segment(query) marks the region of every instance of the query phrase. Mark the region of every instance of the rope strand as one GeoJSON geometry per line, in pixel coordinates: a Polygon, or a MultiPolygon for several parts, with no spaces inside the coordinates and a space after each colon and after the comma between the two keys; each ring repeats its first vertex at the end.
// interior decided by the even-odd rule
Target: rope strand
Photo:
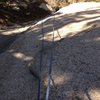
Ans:
{"type": "Polygon", "coordinates": [[[52,42],[50,55],[50,63],[49,67],[48,80],[48,84],[46,94],[46,100],[49,100],[50,88],[50,83],[52,79],[52,66],[53,56],[53,52],[54,40],[54,30],[55,32],[54,27],[55,16],[54,15],[53,24],[53,33],[52,42]]]}
{"type": "Polygon", "coordinates": [[[42,49],[40,53],[40,67],[39,71],[40,77],[38,81],[39,81],[38,88],[38,93],[37,100],[40,100],[41,96],[40,97],[41,91],[41,72],[43,65],[43,56],[44,44],[44,37],[43,26],[43,22],[41,22],[41,26],[42,24],[41,28],[42,32],[41,30],[42,35],[42,39],[41,48],[42,49]]]}

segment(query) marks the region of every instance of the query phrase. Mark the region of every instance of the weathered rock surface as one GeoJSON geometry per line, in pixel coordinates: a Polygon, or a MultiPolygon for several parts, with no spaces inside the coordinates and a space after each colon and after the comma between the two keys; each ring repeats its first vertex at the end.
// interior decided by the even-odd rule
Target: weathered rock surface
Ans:
{"type": "MultiPolygon", "coordinates": [[[[54,87],[51,82],[50,99],[51,100],[99,100],[100,98],[100,3],[88,3],[87,7],[83,9],[79,10],[75,10],[75,13],[71,7],[71,6],[67,8],[67,7],[64,8],[55,13],[55,22],[54,20],[54,16],[51,16],[40,21],[37,24],[33,25],[29,25],[29,27],[31,26],[30,30],[29,30],[23,34],[17,39],[14,42],[8,49],[7,51],[0,54],[0,100],[36,100],[37,97],[38,79],[36,78],[31,74],[30,75],[29,67],[30,67],[37,73],[39,73],[40,59],[41,48],[42,32],[42,26],[41,22],[43,22],[44,44],[45,45],[43,55],[43,64],[41,78],[42,78],[41,89],[41,100],[45,100],[45,94],[47,86],[48,74],[48,70],[50,62],[50,50],[52,42],[53,24],[53,20],[54,22],[54,29],[55,27],[54,36],[55,38],[54,45],[52,73],[52,77],[54,81],[56,87],[54,87]],[[60,40],[60,36],[59,38],[58,31],[63,39],[64,38],[61,42],[60,40]]],[[[82,6],[82,3],[78,3],[80,4],[75,4],[74,9],[75,9],[80,6],[82,6]]],[[[5,32],[1,32],[2,35],[7,34],[13,34],[12,32],[10,33],[7,30],[5,34],[5,32]]]]}

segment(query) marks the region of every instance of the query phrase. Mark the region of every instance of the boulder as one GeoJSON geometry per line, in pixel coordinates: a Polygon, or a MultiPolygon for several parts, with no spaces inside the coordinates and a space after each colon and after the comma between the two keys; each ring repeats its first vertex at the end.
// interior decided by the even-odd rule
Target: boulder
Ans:
{"type": "Polygon", "coordinates": [[[50,5],[45,3],[41,3],[39,7],[40,8],[41,8],[47,11],[53,11],[53,9],[50,5]]]}

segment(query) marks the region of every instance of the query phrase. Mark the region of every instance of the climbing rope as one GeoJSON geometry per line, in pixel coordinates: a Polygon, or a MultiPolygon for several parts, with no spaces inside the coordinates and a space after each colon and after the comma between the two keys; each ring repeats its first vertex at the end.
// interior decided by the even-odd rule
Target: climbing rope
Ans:
{"type": "Polygon", "coordinates": [[[40,68],[39,66],[40,70],[39,68],[39,74],[40,74],[38,82],[39,82],[38,85],[38,93],[37,100],[40,100],[41,96],[40,93],[41,95],[41,73],[43,66],[43,56],[44,44],[44,37],[43,26],[43,22],[41,22],[41,28],[42,32],[41,30],[42,36],[41,34],[42,41],[41,42],[41,46],[40,59],[40,68]]]}
{"type": "MultiPolygon", "coordinates": [[[[48,78],[48,82],[46,94],[46,100],[49,100],[50,88],[50,86],[51,80],[54,86],[55,88],[55,86],[52,76],[52,66],[53,58],[53,54],[54,40],[54,34],[55,30],[54,26],[55,22],[55,14],[53,12],[53,22],[52,27],[53,27],[52,40],[51,50],[50,55],[50,62],[49,69],[48,78]]],[[[59,33],[58,29],[56,30],[58,35],[60,38],[61,39],[62,39],[59,33]]]]}
{"type": "MultiPolygon", "coordinates": [[[[52,42],[50,50],[50,62],[49,66],[48,79],[48,83],[46,93],[46,100],[49,100],[50,88],[50,86],[51,80],[54,86],[54,82],[52,78],[52,68],[53,54],[54,40],[54,30],[55,32],[54,25],[55,19],[55,15],[53,15],[53,22],[52,26],[53,28],[52,39],[51,44],[52,42]]],[[[44,28],[43,22],[42,20],[41,25],[42,25],[41,28],[42,32],[41,30],[42,36],[41,48],[40,57],[40,66],[39,73],[40,75],[38,87],[38,93],[37,100],[40,100],[41,98],[41,94],[40,96],[41,92],[41,73],[43,66],[43,58],[44,44],[44,33],[43,26],[44,28]]],[[[58,35],[60,38],[61,40],[61,37],[58,30],[57,31],[58,35]]]]}
{"type": "Polygon", "coordinates": [[[52,24],[53,29],[52,40],[51,50],[50,55],[50,62],[49,69],[48,78],[48,82],[46,94],[46,100],[49,100],[50,87],[50,83],[52,79],[52,66],[53,56],[53,52],[54,40],[54,20],[56,19],[53,19],[53,26],[52,24]]]}

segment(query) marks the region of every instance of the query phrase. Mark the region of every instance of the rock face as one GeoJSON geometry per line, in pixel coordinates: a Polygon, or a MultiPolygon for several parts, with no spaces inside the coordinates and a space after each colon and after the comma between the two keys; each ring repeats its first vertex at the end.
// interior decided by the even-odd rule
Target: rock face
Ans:
{"type": "Polygon", "coordinates": [[[40,8],[41,8],[47,11],[51,11],[52,13],[53,9],[50,5],[49,5],[45,3],[41,3],[39,7],[40,8]]]}
{"type": "MultiPolygon", "coordinates": [[[[50,94],[50,100],[100,100],[100,3],[88,3],[87,7],[77,10],[76,8],[81,6],[82,8],[83,3],[80,3],[76,4],[72,4],[71,6],[65,7],[61,9],[56,13],[55,14],[55,22],[53,16],[51,16],[42,20],[43,24],[39,21],[37,24],[33,25],[33,22],[29,27],[31,26],[30,30],[29,30],[16,39],[12,45],[8,48],[9,49],[1,54],[0,55],[0,100],[37,100],[38,79],[37,78],[30,74],[29,67],[33,68],[34,73],[32,74],[38,73],[40,68],[40,55],[42,51],[43,50],[43,59],[42,66],[43,64],[41,75],[41,100],[45,100],[45,96],[47,87],[48,79],[48,74],[50,63],[50,58],[52,41],[53,25],[53,21],[54,23],[54,30],[55,28],[54,35],[54,45],[53,49],[52,76],[55,86],[54,87],[52,83],[51,85],[50,94]],[[42,30],[42,24],[43,26],[44,40],[44,51],[43,48],[41,51],[41,44],[42,36],[41,38],[42,30]],[[60,40],[60,36],[59,38],[58,31],[63,39],[64,38],[61,42],[60,40]],[[76,9],[75,12],[74,11],[73,13],[74,9],[76,9]]],[[[5,34],[4,41],[8,38],[5,34]]],[[[4,34],[4,32],[0,32],[2,34],[4,34]]],[[[10,34],[14,34],[13,32],[10,34]]]]}

